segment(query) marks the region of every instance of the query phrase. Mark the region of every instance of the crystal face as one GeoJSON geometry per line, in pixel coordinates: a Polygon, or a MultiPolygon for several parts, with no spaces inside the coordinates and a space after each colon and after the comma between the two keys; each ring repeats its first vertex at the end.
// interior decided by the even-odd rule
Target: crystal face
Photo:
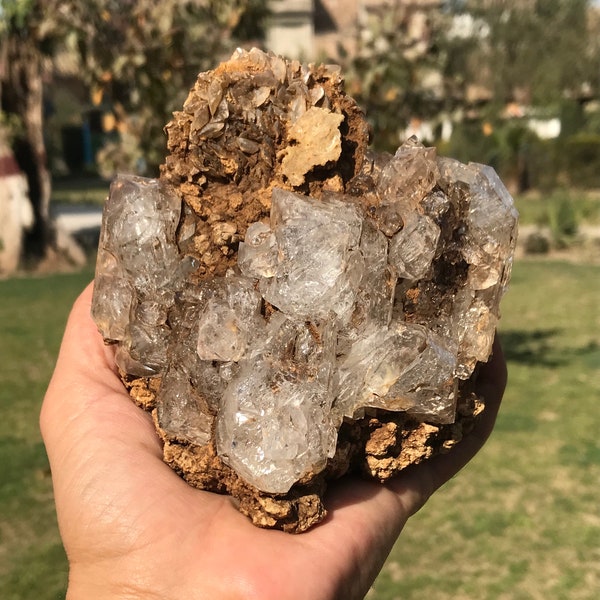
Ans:
{"type": "MultiPolygon", "coordinates": [[[[364,261],[358,250],[361,231],[361,218],[352,205],[331,198],[319,201],[277,188],[273,190],[271,212],[271,226],[276,242],[267,252],[274,252],[272,260],[277,262],[272,276],[259,278],[259,288],[265,300],[289,316],[299,319],[325,319],[332,313],[339,318],[348,318],[364,268],[364,261]],[[317,261],[314,255],[314,248],[320,249],[317,261]]],[[[255,261],[268,260],[268,256],[257,254],[254,259],[244,266],[249,269],[245,274],[252,275],[255,261]]]]}
{"type": "Polygon", "coordinates": [[[436,424],[453,422],[458,379],[468,379],[477,361],[488,359],[498,314],[498,304],[508,278],[515,237],[516,212],[502,184],[488,167],[435,158],[430,149],[411,146],[410,153],[398,152],[382,178],[381,195],[386,195],[388,206],[402,214],[404,226],[390,237],[378,229],[353,198],[333,196],[318,200],[278,188],[273,189],[270,224],[252,223],[240,245],[238,267],[222,278],[198,283],[192,322],[186,324],[196,338],[192,364],[167,367],[167,346],[179,343],[166,329],[167,316],[176,302],[175,293],[185,285],[186,259],[180,255],[173,235],[181,209],[178,201],[156,181],[121,176],[112,188],[106,210],[94,301],[94,316],[105,338],[119,340],[118,360],[124,370],[141,375],[164,373],[157,417],[164,427],[198,443],[209,443],[212,415],[199,412],[191,379],[212,377],[215,390],[217,451],[247,482],[268,493],[284,493],[307,473],[322,470],[335,449],[336,433],[344,418],[353,418],[369,407],[404,411],[436,424]],[[404,300],[398,291],[423,280],[431,282],[431,271],[444,266],[444,249],[440,242],[443,211],[459,201],[451,192],[469,186],[460,253],[468,266],[466,280],[446,311],[424,323],[409,322],[397,310],[404,300]],[[441,162],[438,197],[430,200],[431,182],[409,197],[400,187],[419,152],[419,167],[434,173],[441,162]],[[268,303],[275,312],[267,319],[261,313],[261,304],[268,303]],[[421,210],[410,213],[402,204],[408,200],[421,210]]]}
{"type": "Polygon", "coordinates": [[[331,405],[334,399],[331,388],[332,371],[331,367],[335,359],[334,329],[325,322],[319,330],[309,330],[304,321],[291,319],[282,313],[277,313],[271,319],[246,357],[240,361],[239,370],[226,386],[217,420],[216,439],[218,452],[243,478],[261,490],[273,493],[284,493],[307,472],[322,470],[333,455],[336,440],[334,422],[331,416],[331,405]]]}
{"type": "Polygon", "coordinates": [[[105,206],[91,313],[105,339],[116,345],[116,364],[128,376],[154,382],[157,427],[167,439],[205,449],[233,470],[243,482],[265,493],[279,495],[327,469],[340,449],[338,436],[343,425],[385,411],[402,413],[419,422],[442,426],[455,422],[460,385],[472,376],[477,363],[489,359],[501,300],[508,284],[516,240],[517,215],[510,196],[492,168],[440,157],[411,138],[393,156],[364,153],[344,186],[337,174],[319,189],[311,180],[351,148],[342,134],[343,113],[332,108],[326,86],[300,67],[254,51],[231,60],[247,60],[265,76],[225,84],[220,78],[201,84],[184,105],[186,135],[205,144],[206,152],[180,168],[190,169],[177,189],[167,178],[117,177],[105,206]],[[280,171],[255,194],[261,209],[247,211],[250,216],[242,227],[233,215],[243,207],[238,183],[232,171],[227,208],[215,209],[230,160],[223,160],[222,170],[211,175],[218,158],[234,146],[253,164],[267,154],[280,171]],[[274,122],[286,111],[288,145],[277,154],[256,134],[271,106],[274,122]],[[202,202],[195,201],[191,182],[195,176],[200,188],[212,176],[216,182],[202,202]],[[221,272],[214,266],[228,260],[221,272]],[[285,84],[287,97],[276,87],[285,84]]]}

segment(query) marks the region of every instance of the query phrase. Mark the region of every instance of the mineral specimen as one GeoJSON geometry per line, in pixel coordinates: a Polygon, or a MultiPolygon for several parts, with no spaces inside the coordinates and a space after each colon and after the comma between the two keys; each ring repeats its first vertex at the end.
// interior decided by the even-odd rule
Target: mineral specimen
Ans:
{"type": "Polygon", "coordinates": [[[113,184],[104,212],[92,312],[105,341],[116,344],[116,362],[133,399],[152,413],[164,444],[165,461],[194,486],[235,496],[241,509],[258,525],[302,532],[324,517],[322,496],[326,481],[354,470],[384,481],[409,465],[448,449],[467,432],[483,402],[472,393],[477,363],[489,359],[500,303],[509,279],[518,218],[511,199],[492,168],[440,157],[411,138],[392,156],[368,151],[368,126],[355,102],[344,94],[338,70],[328,66],[308,67],[255,50],[240,51],[214,71],[200,74],[184,105],[167,127],[169,153],[158,180],[119,175],[113,184]]]}

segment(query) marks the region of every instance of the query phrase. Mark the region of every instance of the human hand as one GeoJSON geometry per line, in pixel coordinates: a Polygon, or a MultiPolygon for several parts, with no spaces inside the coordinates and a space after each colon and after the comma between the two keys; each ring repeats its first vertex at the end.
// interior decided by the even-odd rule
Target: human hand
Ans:
{"type": "Polygon", "coordinates": [[[473,433],[447,453],[406,470],[387,485],[347,477],[331,485],[325,500],[330,514],[323,523],[300,535],[258,529],[234,508],[228,497],[191,488],[162,461],[161,444],[149,415],[134,405],[116,373],[112,348],[105,346],[90,316],[92,288],[90,284],[75,303],[68,322],[56,368],[42,407],[41,427],[51,466],[59,525],[70,566],[67,600],[151,599],[346,600],[364,598],[408,518],[424,504],[431,494],[463,467],[475,455],[492,431],[506,382],[506,369],[500,346],[496,341],[492,360],[481,369],[477,391],[486,398],[486,408],[473,433]]]}

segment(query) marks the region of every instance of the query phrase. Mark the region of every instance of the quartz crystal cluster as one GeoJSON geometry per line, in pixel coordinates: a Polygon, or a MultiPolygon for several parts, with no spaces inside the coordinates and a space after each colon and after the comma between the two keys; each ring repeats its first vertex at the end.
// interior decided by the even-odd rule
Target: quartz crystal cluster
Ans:
{"type": "Polygon", "coordinates": [[[120,175],[114,182],[105,209],[98,257],[92,314],[105,340],[116,345],[115,360],[134,400],[152,412],[165,445],[165,460],[195,486],[235,495],[256,524],[301,532],[324,516],[321,498],[326,480],[357,469],[381,480],[455,443],[482,404],[470,391],[477,363],[489,359],[500,303],[509,279],[516,236],[517,215],[511,198],[492,168],[443,158],[411,138],[392,155],[371,153],[367,148],[368,130],[359,108],[343,93],[341,77],[335,67],[308,67],[254,50],[236,54],[213,72],[201,74],[182,110],[167,127],[170,151],[159,180],[120,175]]]}

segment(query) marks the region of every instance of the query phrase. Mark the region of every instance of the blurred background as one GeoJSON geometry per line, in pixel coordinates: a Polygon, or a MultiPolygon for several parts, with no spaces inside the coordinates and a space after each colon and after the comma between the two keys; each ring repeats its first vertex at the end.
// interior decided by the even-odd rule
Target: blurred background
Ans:
{"type": "Polygon", "coordinates": [[[376,149],[393,152],[411,134],[455,159],[492,164],[514,196],[522,220],[512,285],[504,301],[500,333],[509,362],[510,382],[495,434],[482,453],[410,522],[368,596],[375,599],[596,599],[600,588],[600,515],[597,490],[600,482],[600,137],[600,3],[590,0],[65,0],[0,0],[0,461],[0,599],[52,599],[65,597],[67,567],[55,520],[50,475],[37,423],[39,409],[54,363],[69,306],[92,275],[102,204],[116,172],[155,176],[166,152],[163,127],[183,102],[199,71],[210,69],[239,47],[256,46],[305,61],[341,64],[348,91],[367,112],[376,149]]]}

